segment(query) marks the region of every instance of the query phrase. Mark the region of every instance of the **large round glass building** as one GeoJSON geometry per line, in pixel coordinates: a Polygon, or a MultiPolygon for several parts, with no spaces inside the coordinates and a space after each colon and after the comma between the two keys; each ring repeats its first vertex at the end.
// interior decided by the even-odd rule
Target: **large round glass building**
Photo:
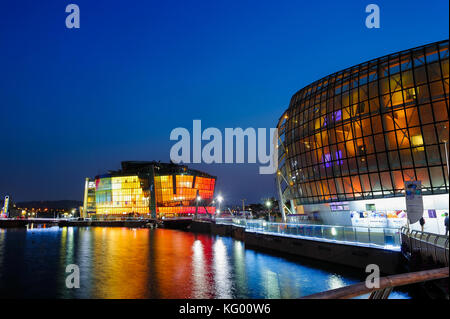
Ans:
{"type": "Polygon", "coordinates": [[[365,217],[381,215],[398,217],[405,209],[405,181],[417,181],[421,182],[425,217],[436,216],[438,223],[444,211],[448,211],[449,180],[448,176],[449,96],[449,41],[445,40],[381,57],[346,69],[327,76],[303,88],[292,96],[289,107],[278,121],[279,142],[278,146],[279,164],[277,178],[281,208],[286,215],[317,215],[324,223],[349,224],[356,217],[365,217]]]}

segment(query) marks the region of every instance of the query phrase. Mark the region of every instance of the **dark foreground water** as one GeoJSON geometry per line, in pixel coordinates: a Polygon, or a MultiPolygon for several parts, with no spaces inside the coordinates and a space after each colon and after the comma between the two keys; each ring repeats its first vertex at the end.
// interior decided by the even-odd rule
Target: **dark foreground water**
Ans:
{"type": "MultiPolygon", "coordinates": [[[[213,236],[166,229],[152,229],[51,227],[28,229],[0,229],[0,298],[295,298],[351,284],[365,279],[362,271],[298,259],[280,257],[246,248],[243,243],[228,237],[213,236]],[[70,264],[77,264],[80,270],[80,289],[70,289],[66,288],[66,267],[70,264]]],[[[407,298],[408,294],[396,292],[391,297],[398,298],[407,298]]]]}

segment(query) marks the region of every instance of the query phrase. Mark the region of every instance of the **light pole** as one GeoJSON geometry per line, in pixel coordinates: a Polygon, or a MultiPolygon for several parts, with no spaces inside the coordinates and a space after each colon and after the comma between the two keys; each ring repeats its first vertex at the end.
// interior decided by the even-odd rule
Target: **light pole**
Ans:
{"type": "Polygon", "coordinates": [[[266,206],[268,209],[268,220],[270,223],[270,213],[272,204],[270,200],[267,200],[265,204],[266,204],[266,206]]]}
{"type": "Polygon", "coordinates": [[[223,197],[220,195],[218,195],[217,200],[219,204],[218,207],[218,214],[220,214],[221,210],[221,202],[223,201],[223,197]]]}
{"type": "Polygon", "coordinates": [[[246,199],[241,199],[242,203],[242,209],[244,213],[245,210],[245,203],[246,199]]]}

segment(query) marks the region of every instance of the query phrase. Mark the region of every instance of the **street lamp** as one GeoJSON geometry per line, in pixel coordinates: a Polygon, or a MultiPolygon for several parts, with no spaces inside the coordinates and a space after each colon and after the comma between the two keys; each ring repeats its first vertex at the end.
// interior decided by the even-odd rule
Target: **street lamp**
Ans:
{"type": "Polygon", "coordinates": [[[219,204],[218,207],[217,214],[220,214],[221,208],[221,202],[223,201],[223,197],[220,195],[218,195],[217,200],[219,204]]]}
{"type": "Polygon", "coordinates": [[[273,203],[269,200],[267,200],[265,204],[266,204],[266,206],[268,209],[268,219],[270,223],[270,212],[272,204],[273,203]]]}

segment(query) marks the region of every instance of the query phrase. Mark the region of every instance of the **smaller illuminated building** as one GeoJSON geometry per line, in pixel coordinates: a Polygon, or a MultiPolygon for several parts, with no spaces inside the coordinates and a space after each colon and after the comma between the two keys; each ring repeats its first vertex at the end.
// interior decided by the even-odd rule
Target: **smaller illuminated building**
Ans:
{"type": "Polygon", "coordinates": [[[106,174],[97,176],[93,179],[87,178],[85,185],[84,207],[85,217],[95,215],[99,217],[116,216],[144,216],[149,217],[178,216],[188,215],[197,213],[202,214],[207,213],[211,214],[215,212],[215,207],[211,205],[214,194],[216,177],[197,170],[190,169],[186,166],[169,163],[130,161],[121,162],[122,168],[116,171],[110,171],[106,174]]]}

